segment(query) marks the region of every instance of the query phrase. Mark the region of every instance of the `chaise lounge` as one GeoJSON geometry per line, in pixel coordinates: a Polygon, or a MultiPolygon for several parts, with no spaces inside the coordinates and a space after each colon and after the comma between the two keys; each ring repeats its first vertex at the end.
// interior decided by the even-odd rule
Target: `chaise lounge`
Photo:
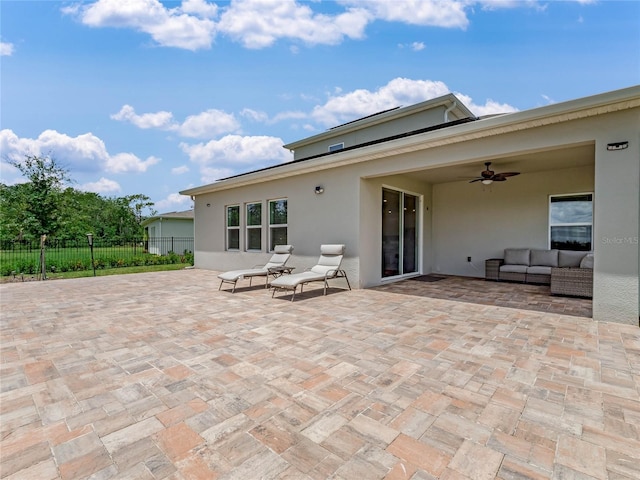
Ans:
{"type": "Polygon", "coordinates": [[[268,278],[272,268],[283,267],[289,259],[293,250],[293,245],[278,245],[274,247],[274,253],[266,265],[257,265],[250,269],[228,271],[217,275],[221,280],[219,291],[224,283],[232,283],[233,287],[231,292],[234,293],[237,282],[245,278],[249,278],[250,284],[253,277],[265,277],[265,289],[268,285],[268,278]]]}
{"type": "Polygon", "coordinates": [[[291,301],[294,300],[297,287],[300,286],[302,292],[304,284],[317,281],[324,281],[324,286],[323,295],[325,295],[328,287],[328,280],[340,277],[345,278],[349,291],[351,288],[346,273],[340,266],[344,255],[345,245],[335,244],[326,244],[321,246],[321,254],[317,264],[306,271],[300,273],[280,276],[271,283],[273,297],[278,289],[293,291],[291,301]]]}

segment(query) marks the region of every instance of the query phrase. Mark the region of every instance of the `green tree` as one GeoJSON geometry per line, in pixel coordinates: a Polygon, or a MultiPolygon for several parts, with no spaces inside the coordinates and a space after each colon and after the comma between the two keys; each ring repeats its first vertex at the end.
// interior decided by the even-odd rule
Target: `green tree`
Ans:
{"type": "Polygon", "coordinates": [[[95,193],[79,191],[64,185],[71,182],[68,172],[54,160],[48,157],[27,156],[23,162],[9,162],[19,169],[28,182],[9,186],[0,184],[0,240],[26,240],[37,239],[43,234],[62,239],[76,239],[90,232],[97,237],[110,238],[126,238],[141,237],[143,233],[141,225],[147,211],[155,215],[150,198],[142,193],[121,197],[105,198],[95,193]]]}
{"type": "Polygon", "coordinates": [[[19,218],[22,233],[36,237],[42,234],[53,235],[57,233],[61,219],[61,197],[64,184],[71,181],[67,170],[63,167],[52,157],[40,157],[27,155],[23,161],[8,161],[12,165],[18,169],[29,182],[12,190],[13,200],[23,210],[19,218]]]}

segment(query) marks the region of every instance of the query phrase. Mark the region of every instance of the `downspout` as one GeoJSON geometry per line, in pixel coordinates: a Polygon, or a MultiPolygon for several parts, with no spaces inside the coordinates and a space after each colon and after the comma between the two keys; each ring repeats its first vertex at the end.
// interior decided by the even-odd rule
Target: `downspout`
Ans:
{"type": "Polygon", "coordinates": [[[445,110],[444,115],[444,123],[448,123],[449,121],[448,115],[453,109],[457,107],[457,103],[455,100],[452,105],[445,110]]]}

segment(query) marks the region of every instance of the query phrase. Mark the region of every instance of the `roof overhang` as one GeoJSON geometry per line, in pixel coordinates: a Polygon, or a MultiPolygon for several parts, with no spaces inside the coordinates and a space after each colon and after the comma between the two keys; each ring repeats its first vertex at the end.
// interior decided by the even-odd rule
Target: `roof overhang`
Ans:
{"type": "Polygon", "coordinates": [[[194,196],[276,180],[280,179],[359,163],[390,156],[408,153],[530,129],[640,107],[640,85],[628,88],[524,111],[496,116],[439,130],[432,131],[350,150],[337,152],[333,155],[301,161],[285,163],[275,168],[253,172],[206,185],[181,191],[181,194],[194,196]]]}

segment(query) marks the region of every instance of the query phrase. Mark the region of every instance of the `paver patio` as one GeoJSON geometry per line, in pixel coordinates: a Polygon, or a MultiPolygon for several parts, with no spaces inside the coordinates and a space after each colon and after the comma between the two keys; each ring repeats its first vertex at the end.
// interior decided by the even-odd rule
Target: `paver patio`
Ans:
{"type": "Polygon", "coordinates": [[[386,287],[348,291],[334,289],[325,297],[309,288],[292,303],[285,294],[274,298],[261,286],[219,292],[215,271],[194,270],[1,285],[0,478],[5,479],[388,479],[640,479],[640,331],[639,327],[595,322],[590,318],[423,296],[386,287]]]}

